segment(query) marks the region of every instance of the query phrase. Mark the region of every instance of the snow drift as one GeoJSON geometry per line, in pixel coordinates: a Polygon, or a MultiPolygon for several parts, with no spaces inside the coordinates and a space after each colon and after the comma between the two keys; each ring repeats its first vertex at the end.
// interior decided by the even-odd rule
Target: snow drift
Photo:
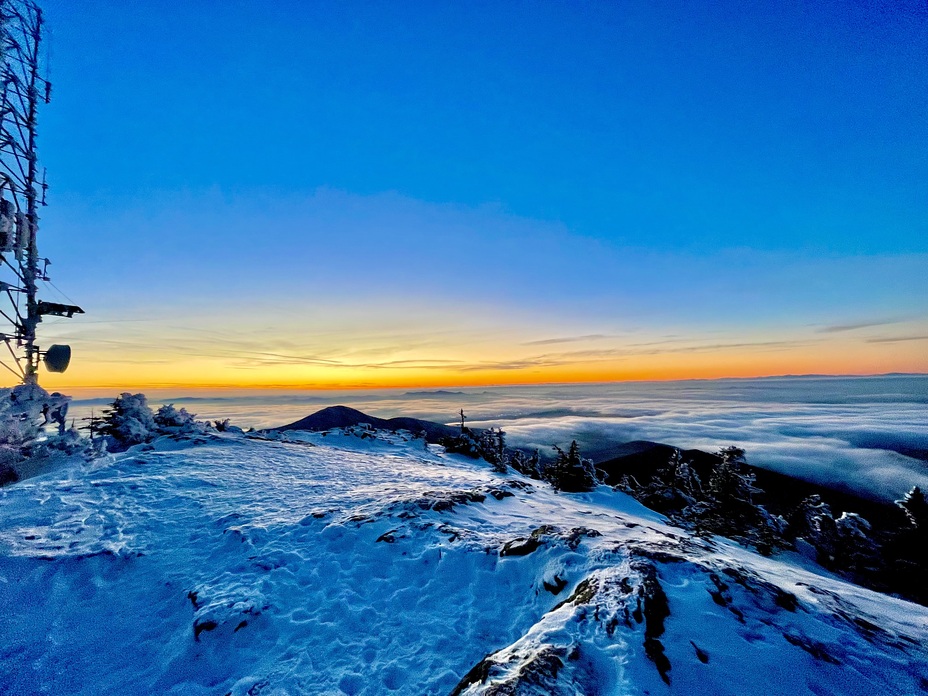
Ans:
{"type": "Polygon", "coordinates": [[[254,439],[235,433],[165,437],[89,463],[78,461],[0,491],[0,693],[19,694],[534,694],[756,693],[913,694],[928,686],[928,609],[843,582],[794,555],[763,558],[725,540],[693,538],[625,495],[604,487],[587,494],[557,494],[544,483],[502,473],[401,433],[331,430],[254,439]]]}

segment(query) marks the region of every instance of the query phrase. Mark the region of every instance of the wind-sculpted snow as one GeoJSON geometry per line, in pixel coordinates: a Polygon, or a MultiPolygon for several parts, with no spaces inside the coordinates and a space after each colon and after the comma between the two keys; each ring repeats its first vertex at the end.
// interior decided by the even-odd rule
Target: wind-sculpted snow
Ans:
{"type": "Polygon", "coordinates": [[[401,434],[378,433],[375,439],[333,431],[265,439],[229,435],[158,441],[90,464],[79,463],[0,489],[0,694],[23,694],[435,694],[828,693],[916,693],[928,686],[928,610],[805,570],[799,557],[762,558],[726,541],[692,538],[623,494],[603,488],[588,494],[556,494],[548,485],[452,455],[401,434]]]}

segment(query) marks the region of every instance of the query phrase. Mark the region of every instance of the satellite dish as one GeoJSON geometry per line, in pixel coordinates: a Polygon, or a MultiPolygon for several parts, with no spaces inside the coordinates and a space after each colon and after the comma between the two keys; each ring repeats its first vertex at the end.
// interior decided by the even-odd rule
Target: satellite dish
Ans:
{"type": "Polygon", "coordinates": [[[61,373],[65,372],[69,365],[71,357],[71,347],[68,345],[54,344],[49,347],[44,356],[44,361],[47,371],[54,373],[61,373]]]}

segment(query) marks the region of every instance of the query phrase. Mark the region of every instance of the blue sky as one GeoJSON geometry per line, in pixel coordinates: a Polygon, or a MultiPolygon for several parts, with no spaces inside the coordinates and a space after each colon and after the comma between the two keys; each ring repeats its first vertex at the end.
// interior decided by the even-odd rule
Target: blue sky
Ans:
{"type": "MultiPolygon", "coordinates": [[[[386,327],[406,326],[410,344],[443,330],[465,332],[427,353],[403,352],[403,360],[487,361],[489,334],[507,365],[526,358],[524,344],[567,337],[593,352],[611,335],[613,352],[646,342],[681,341],[692,347],[820,341],[823,327],[861,325],[859,342],[894,340],[895,352],[861,358],[859,371],[928,368],[917,356],[928,331],[928,213],[928,13],[923,2],[600,3],[122,2],[47,2],[54,100],[42,113],[41,152],[53,190],[43,220],[43,251],[55,260],[56,284],[91,310],[84,323],[55,328],[101,363],[113,359],[104,343],[117,335],[126,354],[142,356],[155,341],[171,343],[206,321],[225,337],[202,349],[212,369],[243,345],[232,334],[255,331],[255,313],[267,319],[260,330],[306,357],[345,362],[345,347],[309,341],[327,332],[378,347],[386,327]]],[[[759,358],[738,370],[766,374],[782,365],[759,358]]],[[[816,347],[818,366],[846,344],[816,347]]],[[[388,363],[397,356],[371,347],[373,362],[388,363]]],[[[170,379],[171,358],[163,358],[158,379],[170,379]]]]}

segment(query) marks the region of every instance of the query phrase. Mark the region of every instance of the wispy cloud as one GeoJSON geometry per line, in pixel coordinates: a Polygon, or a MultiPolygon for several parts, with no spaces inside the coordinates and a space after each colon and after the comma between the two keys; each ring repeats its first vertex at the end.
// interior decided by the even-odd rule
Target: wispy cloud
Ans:
{"type": "Polygon", "coordinates": [[[457,365],[463,362],[459,360],[445,359],[408,359],[406,360],[396,360],[379,363],[379,365],[384,367],[413,365],[418,366],[431,365],[438,366],[457,365]]]}
{"type": "Polygon", "coordinates": [[[718,343],[660,347],[660,344],[648,344],[655,346],[643,349],[632,346],[623,347],[554,352],[501,361],[482,361],[463,364],[459,369],[464,372],[483,371],[505,371],[551,367],[559,367],[590,363],[613,362],[646,355],[704,353],[731,350],[756,350],[769,351],[784,350],[808,345],[814,341],[802,340],[770,341],[718,343]]]}
{"type": "Polygon", "coordinates": [[[578,342],[608,339],[617,337],[617,335],[599,334],[588,334],[584,335],[556,338],[552,338],[525,342],[520,345],[527,346],[532,346],[549,345],[578,342]]]}
{"type": "Polygon", "coordinates": [[[911,335],[907,336],[885,337],[871,338],[866,340],[867,343],[892,343],[928,340],[928,334],[924,335],[911,335]]]}
{"type": "Polygon", "coordinates": [[[740,349],[753,350],[775,350],[806,346],[813,341],[805,340],[779,340],[775,341],[731,342],[718,342],[709,344],[694,342],[690,345],[684,346],[675,345],[676,341],[646,343],[614,348],[567,351],[545,354],[525,359],[526,362],[548,365],[554,364],[558,365],[576,362],[608,360],[647,355],[701,353],[740,349]]]}
{"type": "Polygon", "coordinates": [[[893,318],[880,319],[844,324],[840,324],[827,326],[817,329],[817,333],[837,333],[848,332],[873,327],[904,323],[907,319],[893,318]]]}
{"type": "Polygon", "coordinates": [[[272,366],[287,366],[310,365],[348,369],[376,369],[421,370],[447,370],[448,368],[467,364],[460,360],[444,359],[411,359],[376,361],[351,361],[313,356],[288,355],[263,352],[251,354],[239,354],[232,366],[238,369],[248,369],[272,366]]]}

